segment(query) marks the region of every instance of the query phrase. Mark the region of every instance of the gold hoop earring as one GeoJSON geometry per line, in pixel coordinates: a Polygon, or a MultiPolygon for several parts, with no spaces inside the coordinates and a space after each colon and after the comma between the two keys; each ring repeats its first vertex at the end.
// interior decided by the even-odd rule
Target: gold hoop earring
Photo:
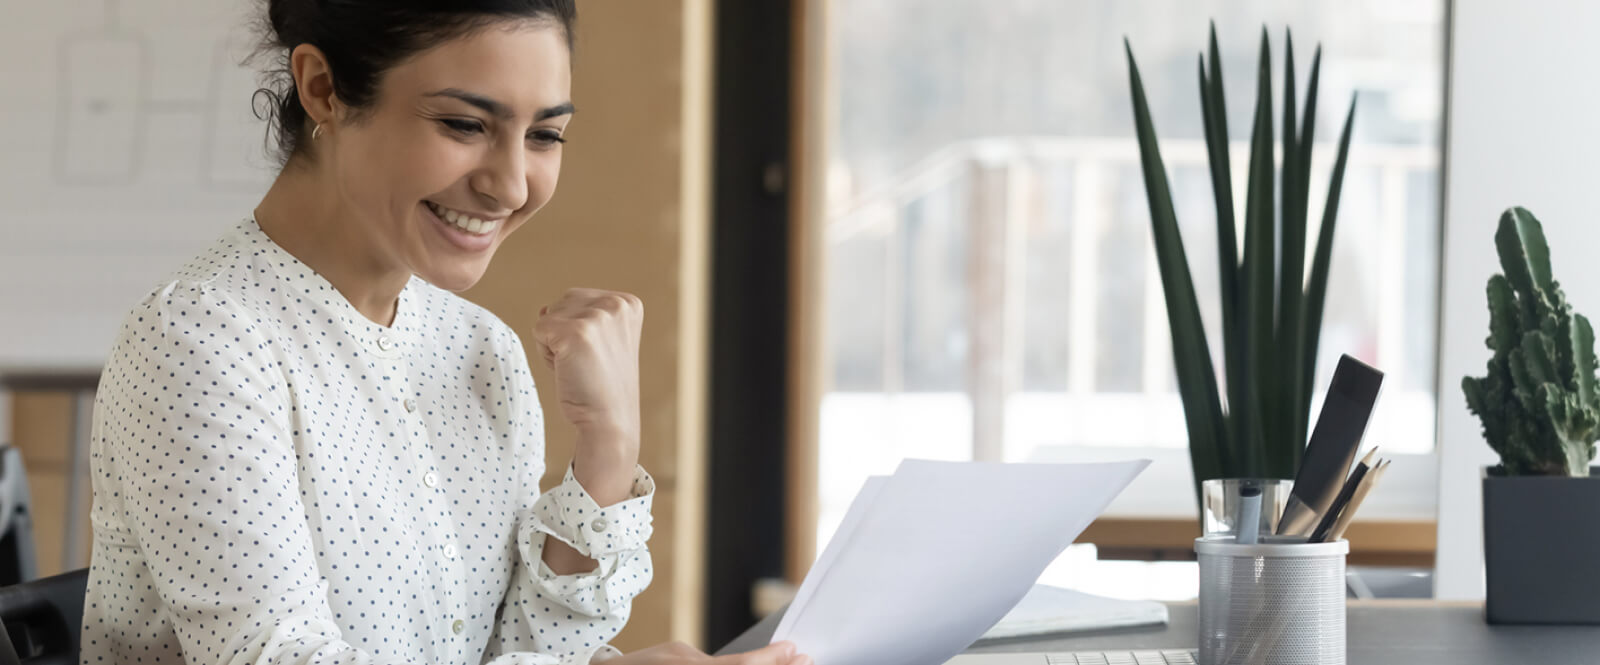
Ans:
{"type": "Polygon", "coordinates": [[[323,124],[319,123],[314,127],[311,137],[314,141],[318,139],[323,128],[323,124]]]}

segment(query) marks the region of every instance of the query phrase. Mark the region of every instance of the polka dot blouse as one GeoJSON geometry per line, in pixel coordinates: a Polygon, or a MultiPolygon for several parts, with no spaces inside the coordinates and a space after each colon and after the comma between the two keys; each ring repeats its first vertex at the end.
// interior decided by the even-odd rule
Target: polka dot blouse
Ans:
{"type": "Polygon", "coordinates": [[[607,644],[627,622],[632,599],[649,584],[652,479],[639,468],[630,500],[600,508],[568,471],[562,484],[541,495],[538,483],[545,469],[542,415],[523,349],[515,333],[487,311],[414,277],[402,291],[394,324],[385,328],[364,318],[328,282],[271,241],[254,222],[246,219],[130,312],[104,371],[94,409],[92,456],[94,546],[83,622],[82,663],[492,663],[496,665],[584,663],[618,654],[607,644]],[[558,576],[541,562],[546,539],[554,537],[599,562],[590,573],[558,576]]]}

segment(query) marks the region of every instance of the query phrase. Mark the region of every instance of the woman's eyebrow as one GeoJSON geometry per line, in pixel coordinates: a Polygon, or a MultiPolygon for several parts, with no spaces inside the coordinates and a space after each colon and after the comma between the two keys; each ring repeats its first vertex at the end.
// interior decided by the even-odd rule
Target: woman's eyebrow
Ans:
{"type": "MultiPolygon", "coordinates": [[[[424,97],[447,97],[457,99],[474,106],[502,120],[514,119],[514,114],[508,106],[496,100],[480,95],[455,88],[447,88],[441,90],[425,94],[424,97]]],[[[558,116],[575,113],[575,107],[570,101],[558,105],[540,110],[534,117],[535,122],[558,116]]]]}
{"type": "Polygon", "coordinates": [[[564,115],[569,115],[575,113],[575,108],[571,101],[541,110],[535,116],[535,122],[564,115]]]}

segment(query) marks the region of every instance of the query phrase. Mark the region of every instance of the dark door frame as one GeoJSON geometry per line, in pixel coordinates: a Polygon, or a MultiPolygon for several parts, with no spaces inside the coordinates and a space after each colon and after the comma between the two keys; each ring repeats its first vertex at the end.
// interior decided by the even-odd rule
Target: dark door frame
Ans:
{"type": "Polygon", "coordinates": [[[753,584],[760,578],[782,578],[785,561],[787,357],[789,330],[789,199],[786,175],[790,153],[792,3],[770,0],[716,0],[715,59],[712,286],[707,555],[704,647],[715,650],[755,623],[751,602],[753,584]]]}

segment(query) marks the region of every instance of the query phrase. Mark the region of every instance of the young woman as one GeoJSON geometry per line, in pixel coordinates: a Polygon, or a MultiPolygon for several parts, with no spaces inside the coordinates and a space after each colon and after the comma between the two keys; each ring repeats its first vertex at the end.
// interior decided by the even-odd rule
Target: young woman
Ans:
{"type": "Polygon", "coordinates": [[[788,643],[718,660],[678,643],[622,655],[607,644],[626,623],[632,599],[649,584],[652,480],[639,466],[638,352],[643,306],[630,294],[576,288],[545,308],[532,332],[535,350],[553,370],[562,416],[579,432],[563,484],[541,494],[538,483],[545,469],[542,415],[521,340],[494,315],[454,295],[479,281],[500,243],[527,223],[554,193],[569,121],[574,0],[267,0],[265,49],[277,64],[276,81],[263,91],[284,167],[254,213],[144,298],[129,315],[105,369],[96,403],[92,457],[94,546],[83,628],[83,663],[578,663],[808,665],[788,643]]]}

